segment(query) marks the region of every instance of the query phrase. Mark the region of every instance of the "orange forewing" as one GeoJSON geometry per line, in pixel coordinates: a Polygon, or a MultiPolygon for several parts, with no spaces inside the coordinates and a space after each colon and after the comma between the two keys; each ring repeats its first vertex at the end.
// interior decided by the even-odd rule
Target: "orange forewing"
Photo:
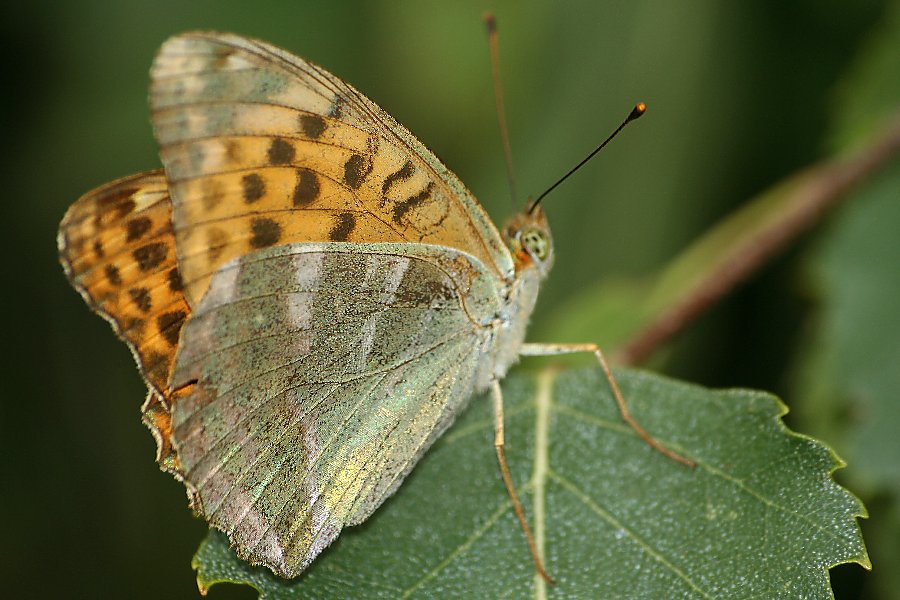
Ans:
{"type": "Polygon", "coordinates": [[[430,243],[459,249],[473,255],[502,277],[510,276],[512,266],[499,234],[464,185],[409,132],[352,87],[313,64],[263,43],[234,36],[196,33],[172,38],[161,48],[151,73],[151,109],[155,132],[170,184],[179,261],[188,301],[196,306],[218,268],[233,258],[264,247],[295,242],[403,242],[430,243]]]}

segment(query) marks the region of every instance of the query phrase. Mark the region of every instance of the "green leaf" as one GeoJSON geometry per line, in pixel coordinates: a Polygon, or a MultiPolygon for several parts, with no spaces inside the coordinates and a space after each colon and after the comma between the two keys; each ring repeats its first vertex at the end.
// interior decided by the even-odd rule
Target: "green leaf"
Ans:
{"type": "Polygon", "coordinates": [[[897,225],[900,221],[900,204],[897,193],[900,188],[900,166],[899,162],[892,170],[870,183],[846,209],[822,242],[812,270],[823,301],[816,328],[809,342],[799,397],[804,401],[797,407],[802,420],[817,433],[835,442],[854,466],[854,481],[863,485],[868,492],[888,489],[900,497],[900,413],[897,409],[900,386],[900,319],[896,310],[900,296],[900,246],[897,242],[897,225]]]}
{"type": "MultiPolygon", "coordinates": [[[[897,242],[897,225],[900,221],[900,162],[895,158],[891,167],[852,196],[823,235],[808,263],[820,308],[798,357],[796,423],[834,444],[853,466],[843,476],[866,500],[873,516],[863,529],[876,564],[886,568],[877,569],[865,580],[866,597],[899,598],[900,570],[889,567],[900,563],[900,413],[897,408],[900,380],[900,320],[897,309],[900,298],[900,246],[897,242]]],[[[837,151],[850,151],[872,134],[887,130],[900,116],[900,6],[895,0],[885,6],[885,15],[858,53],[840,85],[829,137],[837,151]]]]}
{"type": "Polygon", "coordinates": [[[855,147],[884,128],[887,121],[896,117],[900,102],[900,54],[897,50],[900,39],[900,2],[894,1],[886,3],[884,17],[858,52],[851,68],[837,91],[834,115],[830,133],[831,144],[837,151],[846,151],[855,147]]]}
{"type": "MultiPolygon", "coordinates": [[[[855,465],[854,480],[871,493],[890,490],[900,506],[900,417],[896,407],[900,385],[900,319],[895,308],[900,300],[900,247],[897,243],[896,225],[900,222],[900,205],[896,191],[900,188],[900,162],[895,158],[890,168],[852,196],[820,241],[807,269],[820,299],[820,312],[800,357],[798,417],[804,426],[836,443],[855,465]]],[[[900,52],[900,1],[888,5],[884,19],[858,54],[839,91],[831,131],[832,144],[840,151],[848,150],[873,131],[883,131],[900,116],[900,52]]]]}
{"type": "Polygon", "coordinates": [[[664,444],[698,461],[691,470],[651,450],[623,423],[598,369],[557,372],[543,369],[537,377],[513,376],[504,381],[507,451],[512,474],[556,587],[546,586],[536,575],[495,463],[490,402],[477,397],[456,425],[435,445],[396,494],[366,524],[346,530],[304,575],[290,582],[236,560],[220,533],[211,533],[194,558],[201,590],[223,581],[254,585],[265,599],[335,597],[445,597],[744,598],[831,598],[827,569],[845,561],[869,566],[856,518],[866,514],[859,501],[833,481],[830,474],[843,464],[825,445],[788,431],[780,419],[787,409],[769,394],[741,390],[713,391],[640,372],[620,371],[620,382],[636,418],[664,444]]]}

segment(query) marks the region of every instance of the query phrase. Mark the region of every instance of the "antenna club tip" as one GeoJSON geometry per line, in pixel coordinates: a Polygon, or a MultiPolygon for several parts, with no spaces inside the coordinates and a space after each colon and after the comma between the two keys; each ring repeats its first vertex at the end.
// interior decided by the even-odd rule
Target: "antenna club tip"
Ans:
{"type": "Polygon", "coordinates": [[[494,16],[492,12],[486,11],[483,16],[483,20],[489,34],[493,34],[496,30],[496,21],[494,16]]]}
{"type": "Polygon", "coordinates": [[[634,120],[642,116],[646,111],[646,104],[642,102],[638,102],[634,107],[626,120],[626,122],[634,120]]]}

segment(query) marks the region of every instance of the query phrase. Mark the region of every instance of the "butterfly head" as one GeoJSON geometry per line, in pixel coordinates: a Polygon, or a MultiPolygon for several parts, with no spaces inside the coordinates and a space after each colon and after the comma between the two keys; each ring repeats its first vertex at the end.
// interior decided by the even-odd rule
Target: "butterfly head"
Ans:
{"type": "Polygon", "coordinates": [[[532,210],[526,210],[512,217],[503,229],[503,237],[514,258],[517,272],[532,268],[536,269],[542,278],[546,276],[553,264],[554,256],[552,238],[545,214],[541,206],[537,206],[532,210]]]}

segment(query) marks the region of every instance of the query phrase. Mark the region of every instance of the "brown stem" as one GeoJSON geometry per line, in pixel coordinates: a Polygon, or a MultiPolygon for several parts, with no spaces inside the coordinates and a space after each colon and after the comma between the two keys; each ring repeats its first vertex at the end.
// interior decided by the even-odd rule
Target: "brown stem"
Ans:
{"type": "Polygon", "coordinates": [[[808,168],[777,186],[776,193],[782,192],[784,197],[780,199],[781,208],[777,218],[764,223],[728,252],[718,264],[707,272],[679,298],[677,302],[662,312],[628,340],[616,355],[616,362],[634,364],[643,361],[658,347],[762,266],[767,260],[823,217],[827,210],[846,197],[847,193],[884,165],[900,151],[900,117],[892,120],[874,142],[847,158],[830,160],[808,168]]]}

